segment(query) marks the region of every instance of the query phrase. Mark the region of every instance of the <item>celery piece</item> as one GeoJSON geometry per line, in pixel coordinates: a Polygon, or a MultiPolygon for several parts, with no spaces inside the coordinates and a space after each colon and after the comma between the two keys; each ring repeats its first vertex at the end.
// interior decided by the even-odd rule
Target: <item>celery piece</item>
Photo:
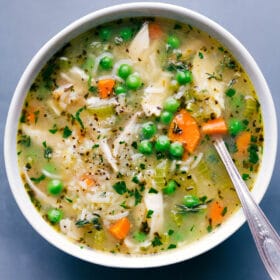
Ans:
{"type": "Polygon", "coordinates": [[[108,105],[106,106],[96,107],[92,108],[94,107],[89,107],[87,108],[89,112],[93,113],[94,114],[99,118],[103,119],[109,117],[114,114],[114,109],[112,105],[108,105]]]}
{"type": "Polygon", "coordinates": [[[155,169],[155,173],[154,178],[153,178],[156,184],[159,188],[163,188],[165,186],[167,179],[169,168],[169,164],[168,160],[163,160],[157,165],[155,169]]]}
{"type": "Polygon", "coordinates": [[[245,104],[244,114],[246,117],[250,117],[255,112],[257,107],[257,103],[255,99],[251,98],[247,98],[245,104]]]}

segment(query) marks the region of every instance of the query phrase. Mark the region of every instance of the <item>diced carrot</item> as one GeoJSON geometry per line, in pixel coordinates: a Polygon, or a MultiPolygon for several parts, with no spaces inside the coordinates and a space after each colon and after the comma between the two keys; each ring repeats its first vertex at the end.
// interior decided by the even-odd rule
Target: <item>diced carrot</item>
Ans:
{"type": "Polygon", "coordinates": [[[130,227],[130,222],[128,218],[127,217],[123,217],[125,218],[122,218],[115,223],[110,226],[109,231],[114,237],[120,240],[124,239],[127,235],[129,233],[130,227]]]}
{"type": "Polygon", "coordinates": [[[246,155],[247,153],[248,148],[251,141],[251,133],[247,131],[244,131],[239,134],[238,135],[236,138],[237,153],[241,154],[246,155]]]}
{"type": "Polygon", "coordinates": [[[151,40],[158,39],[163,35],[163,32],[160,26],[156,23],[150,23],[149,26],[149,35],[151,40]]]}
{"type": "Polygon", "coordinates": [[[210,203],[208,207],[208,218],[211,219],[211,222],[213,226],[214,226],[220,225],[224,218],[223,213],[224,208],[222,207],[221,203],[217,201],[214,201],[210,203]]]}
{"type": "Polygon", "coordinates": [[[95,184],[95,180],[92,178],[93,177],[87,174],[85,174],[81,177],[81,181],[84,182],[87,187],[90,187],[94,185],[95,184]]]}
{"type": "Polygon", "coordinates": [[[184,144],[185,149],[190,153],[193,153],[197,146],[198,146],[200,139],[200,133],[199,128],[194,118],[184,109],[183,109],[177,114],[176,114],[171,123],[169,129],[168,136],[171,141],[178,141],[184,144]]]}
{"type": "Polygon", "coordinates": [[[109,97],[112,94],[115,83],[116,82],[112,79],[102,79],[104,80],[99,80],[97,84],[98,88],[99,95],[101,99],[105,99],[109,97]]]}
{"type": "Polygon", "coordinates": [[[201,129],[203,134],[213,135],[214,134],[226,134],[228,130],[224,119],[220,117],[221,118],[215,118],[217,119],[210,120],[203,124],[202,125],[201,129]]]}
{"type": "Polygon", "coordinates": [[[26,118],[29,123],[35,123],[36,119],[36,116],[34,112],[30,112],[28,113],[26,118]]]}

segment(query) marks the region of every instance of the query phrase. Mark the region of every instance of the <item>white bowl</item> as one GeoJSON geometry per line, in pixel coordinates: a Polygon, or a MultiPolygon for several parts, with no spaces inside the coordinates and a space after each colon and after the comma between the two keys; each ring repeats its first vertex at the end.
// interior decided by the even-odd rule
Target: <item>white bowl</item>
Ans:
{"type": "Polygon", "coordinates": [[[42,47],[29,64],[22,76],[15,91],[9,110],[6,126],[4,144],[4,154],[7,174],[12,192],[23,214],[37,232],[56,247],[78,258],[97,264],[114,267],[139,268],[162,266],[186,260],[208,251],[229,237],[246,221],[241,209],[234,214],[219,228],[199,240],[181,248],[154,255],[136,256],[115,255],[85,248],[81,249],[79,245],[75,244],[53,229],[41,216],[31,202],[23,185],[18,169],[16,142],[17,128],[22,106],[27,92],[37,74],[54,53],[60,49],[63,45],[78,35],[102,23],[126,17],[141,16],[157,16],[174,19],[194,26],[205,31],[222,43],[242,65],[254,84],[261,106],[264,122],[264,134],[265,138],[262,163],[252,194],[256,201],[260,202],[268,186],[274,167],[277,145],[277,125],[274,104],[269,89],[263,76],[255,61],[241,43],[227,31],[213,21],[202,15],[187,9],[169,4],[155,3],[131,3],[111,7],[94,12],[74,22],[60,32],[42,47]]]}

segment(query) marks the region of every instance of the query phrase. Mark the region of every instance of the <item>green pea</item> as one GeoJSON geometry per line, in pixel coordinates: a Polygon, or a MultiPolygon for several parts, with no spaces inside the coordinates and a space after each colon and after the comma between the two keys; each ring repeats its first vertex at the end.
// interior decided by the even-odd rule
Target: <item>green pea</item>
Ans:
{"type": "Polygon", "coordinates": [[[130,74],[127,78],[126,81],[126,85],[129,89],[134,90],[136,90],[141,86],[142,82],[139,74],[137,73],[132,73],[134,74],[130,74]]]}
{"type": "Polygon", "coordinates": [[[160,120],[162,123],[167,125],[168,124],[172,121],[173,117],[173,113],[167,111],[163,111],[160,116],[160,120]]]}
{"type": "Polygon", "coordinates": [[[163,105],[164,110],[169,112],[172,113],[176,112],[180,105],[179,101],[178,101],[174,98],[172,97],[170,97],[166,99],[164,103],[164,107],[163,105]]]}
{"type": "Polygon", "coordinates": [[[53,195],[57,195],[61,193],[63,189],[63,185],[61,180],[55,179],[51,180],[50,180],[47,185],[47,189],[49,193],[49,194],[53,195]]]}
{"type": "Polygon", "coordinates": [[[180,158],[182,157],[184,152],[184,148],[182,144],[183,143],[178,142],[174,142],[170,145],[169,152],[173,157],[180,158]]]}
{"type": "Polygon", "coordinates": [[[235,136],[239,133],[245,129],[245,127],[243,123],[242,122],[242,121],[235,119],[230,119],[229,122],[229,126],[228,126],[230,134],[233,136],[235,136]]]}
{"type": "Polygon", "coordinates": [[[99,31],[99,35],[102,41],[108,41],[110,38],[112,33],[110,29],[105,27],[103,28],[99,31]]]}
{"type": "Polygon", "coordinates": [[[198,206],[201,202],[200,202],[199,198],[193,195],[187,195],[185,196],[184,196],[183,200],[183,204],[188,207],[191,208],[198,206]]]}
{"type": "Polygon", "coordinates": [[[168,194],[168,195],[172,194],[176,191],[177,185],[177,183],[173,180],[169,180],[171,181],[168,181],[167,185],[163,188],[163,192],[164,194],[168,194]]]}
{"type": "Polygon", "coordinates": [[[159,152],[164,152],[169,150],[170,146],[170,141],[167,136],[163,135],[161,135],[161,137],[160,135],[156,141],[155,146],[156,151],[159,152]]]}
{"type": "Polygon", "coordinates": [[[180,41],[179,41],[178,37],[177,37],[173,35],[172,35],[168,37],[167,42],[168,46],[173,49],[177,49],[180,45],[180,41]]]}
{"type": "Polygon", "coordinates": [[[148,155],[152,154],[153,150],[152,143],[147,140],[143,140],[143,142],[142,140],[138,146],[138,151],[143,154],[148,155]]]}
{"type": "Polygon", "coordinates": [[[120,32],[120,36],[124,41],[128,41],[132,39],[133,35],[133,31],[132,29],[128,27],[124,27],[120,32]]]}
{"type": "Polygon", "coordinates": [[[152,122],[147,122],[142,125],[141,134],[145,139],[149,139],[155,135],[157,130],[156,125],[152,122]]]}
{"type": "Polygon", "coordinates": [[[110,56],[104,56],[100,61],[100,65],[102,69],[107,70],[111,69],[113,66],[113,58],[110,56]]]}
{"type": "Polygon", "coordinates": [[[230,97],[234,96],[236,92],[237,91],[233,88],[228,88],[225,93],[226,93],[227,96],[230,97]]]}
{"type": "Polygon", "coordinates": [[[183,71],[178,71],[176,75],[176,79],[177,81],[180,85],[184,85],[192,82],[193,79],[191,71],[187,70],[181,70],[183,71]]]}
{"type": "Polygon", "coordinates": [[[59,209],[54,208],[50,209],[47,213],[47,216],[49,221],[54,224],[58,223],[62,218],[63,216],[63,212],[59,209]]]}
{"type": "Polygon", "coordinates": [[[123,64],[119,67],[118,72],[118,76],[119,76],[124,79],[126,79],[132,72],[132,66],[128,64],[123,64]]]}
{"type": "Polygon", "coordinates": [[[127,90],[125,86],[121,85],[117,85],[114,90],[117,95],[124,94],[128,93],[127,92],[127,90]]]}

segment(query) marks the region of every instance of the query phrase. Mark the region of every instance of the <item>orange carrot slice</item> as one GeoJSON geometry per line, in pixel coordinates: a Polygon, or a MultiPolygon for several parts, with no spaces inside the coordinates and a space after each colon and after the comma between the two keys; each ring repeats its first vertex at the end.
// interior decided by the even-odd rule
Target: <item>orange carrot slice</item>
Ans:
{"type": "Polygon", "coordinates": [[[208,209],[208,218],[211,219],[212,225],[215,226],[220,225],[224,218],[223,213],[223,209],[224,209],[221,204],[221,203],[217,201],[213,201],[213,202],[209,204],[208,209]]]}
{"type": "Polygon", "coordinates": [[[105,99],[109,97],[112,94],[115,83],[116,82],[112,79],[102,79],[104,80],[99,80],[97,86],[98,86],[98,90],[99,96],[101,99],[105,99]]]}
{"type": "Polygon", "coordinates": [[[213,135],[214,134],[226,134],[228,130],[224,119],[222,118],[215,118],[217,119],[210,120],[203,124],[202,125],[201,129],[203,134],[213,135]]]}
{"type": "Polygon", "coordinates": [[[163,35],[163,32],[160,26],[156,23],[150,23],[149,26],[149,35],[151,40],[158,39],[163,35]]]}
{"type": "Polygon", "coordinates": [[[33,123],[34,124],[36,120],[36,116],[34,112],[30,112],[26,115],[28,116],[26,117],[28,122],[31,123],[33,123]]]}
{"type": "Polygon", "coordinates": [[[94,185],[95,184],[95,180],[92,178],[93,177],[87,174],[84,174],[86,175],[81,176],[81,180],[84,182],[87,187],[90,187],[94,185]]]}
{"type": "Polygon", "coordinates": [[[120,240],[124,239],[127,235],[129,233],[130,227],[130,222],[128,218],[127,217],[123,217],[125,218],[122,218],[115,223],[110,226],[109,231],[114,237],[120,240]]]}
{"type": "Polygon", "coordinates": [[[248,148],[251,141],[251,133],[246,131],[244,131],[240,133],[236,138],[237,153],[241,154],[246,155],[247,153],[248,148]]]}
{"type": "Polygon", "coordinates": [[[168,136],[171,141],[177,141],[183,143],[185,148],[189,153],[193,153],[197,146],[198,146],[200,139],[200,133],[199,128],[194,118],[184,109],[182,109],[173,119],[170,125],[169,129],[168,136]]]}

